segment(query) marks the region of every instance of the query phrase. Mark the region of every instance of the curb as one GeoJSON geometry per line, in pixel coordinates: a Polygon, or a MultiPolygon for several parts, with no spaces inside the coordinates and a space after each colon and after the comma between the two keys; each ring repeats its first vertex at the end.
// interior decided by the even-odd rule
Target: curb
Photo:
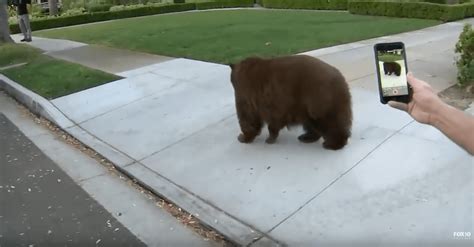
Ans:
{"type": "Polygon", "coordinates": [[[42,97],[1,74],[0,75],[0,89],[4,89],[6,92],[12,96],[18,101],[24,105],[31,111],[36,114],[44,117],[58,126],[63,129],[70,128],[76,125],[70,120],[51,103],[49,101],[42,97]]]}
{"type": "Polygon", "coordinates": [[[137,180],[139,185],[150,190],[192,214],[204,225],[211,227],[231,241],[241,246],[269,246],[284,246],[283,244],[271,238],[265,234],[242,222],[218,208],[170,181],[161,175],[150,172],[143,167],[138,161],[134,160],[91,134],[69,119],[57,108],[48,100],[24,87],[0,73],[0,90],[3,89],[8,94],[25,106],[34,113],[47,119],[78,140],[84,145],[92,149],[106,158],[112,163],[117,170],[133,179],[137,180]],[[256,243],[257,240],[261,240],[263,244],[256,243]],[[132,169],[134,164],[139,169],[132,169]]]}

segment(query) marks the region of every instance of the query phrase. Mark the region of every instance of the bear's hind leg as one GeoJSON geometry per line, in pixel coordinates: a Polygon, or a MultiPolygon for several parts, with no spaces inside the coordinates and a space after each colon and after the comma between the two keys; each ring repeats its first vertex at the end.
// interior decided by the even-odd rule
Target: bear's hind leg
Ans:
{"type": "Polygon", "coordinates": [[[300,141],[304,143],[312,143],[318,141],[321,137],[321,136],[319,132],[316,128],[315,124],[312,122],[315,120],[307,120],[307,121],[303,123],[303,129],[306,132],[298,137],[299,141],[300,141]]]}
{"type": "Polygon", "coordinates": [[[327,149],[333,150],[337,150],[341,149],[347,144],[348,138],[347,134],[344,133],[340,131],[334,131],[336,132],[327,133],[324,137],[325,141],[323,143],[323,147],[327,149]]]}
{"type": "Polygon", "coordinates": [[[324,138],[323,147],[327,149],[336,150],[343,148],[347,143],[348,139],[352,133],[350,133],[351,121],[350,116],[337,116],[337,114],[333,114],[327,118],[323,119],[318,123],[320,124],[323,138],[324,138]]]}

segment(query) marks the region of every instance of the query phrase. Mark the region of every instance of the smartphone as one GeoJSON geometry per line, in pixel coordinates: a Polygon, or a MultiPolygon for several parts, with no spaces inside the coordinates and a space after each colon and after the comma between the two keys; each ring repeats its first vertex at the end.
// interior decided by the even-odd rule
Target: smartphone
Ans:
{"type": "Polygon", "coordinates": [[[404,44],[401,42],[394,42],[392,43],[379,43],[374,46],[375,57],[378,79],[380,97],[380,101],[384,104],[386,104],[390,101],[395,101],[407,103],[411,100],[412,91],[407,81],[407,62],[405,48],[404,44]]]}

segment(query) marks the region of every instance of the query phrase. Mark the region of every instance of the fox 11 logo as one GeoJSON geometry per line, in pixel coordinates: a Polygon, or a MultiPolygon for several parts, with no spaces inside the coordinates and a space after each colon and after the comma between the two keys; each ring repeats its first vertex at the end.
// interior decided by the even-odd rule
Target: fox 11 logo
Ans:
{"type": "Polygon", "coordinates": [[[453,232],[453,238],[458,239],[471,239],[471,232],[453,232]]]}

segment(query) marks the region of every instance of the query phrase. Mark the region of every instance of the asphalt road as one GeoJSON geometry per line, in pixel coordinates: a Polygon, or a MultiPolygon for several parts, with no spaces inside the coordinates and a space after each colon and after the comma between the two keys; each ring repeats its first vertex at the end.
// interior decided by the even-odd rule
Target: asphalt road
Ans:
{"type": "Polygon", "coordinates": [[[17,246],[131,246],[146,246],[138,239],[99,204],[92,198],[23,134],[10,120],[0,113],[0,247],[17,246]]]}

